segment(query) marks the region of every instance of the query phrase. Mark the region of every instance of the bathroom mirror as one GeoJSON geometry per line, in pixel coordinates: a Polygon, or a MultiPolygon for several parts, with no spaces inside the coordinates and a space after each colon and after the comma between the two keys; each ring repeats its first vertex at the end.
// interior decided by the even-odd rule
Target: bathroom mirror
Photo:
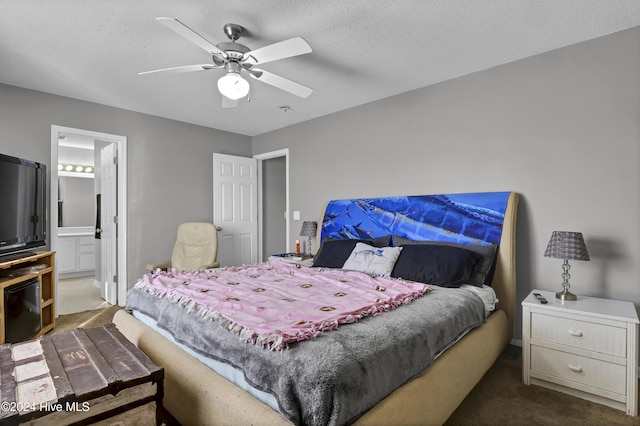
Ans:
{"type": "Polygon", "coordinates": [[[58,227],[73,227],[94,226],[95,218],[95,208],[94,181],[93,177],[86,177],[58,176],[58,227]]]}

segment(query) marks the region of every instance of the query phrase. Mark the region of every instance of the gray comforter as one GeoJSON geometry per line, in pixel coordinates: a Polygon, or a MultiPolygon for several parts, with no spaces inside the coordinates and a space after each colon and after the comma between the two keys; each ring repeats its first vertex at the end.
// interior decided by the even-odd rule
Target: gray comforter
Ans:
{"type": "Polygon", "coordinates": [[[375,317],[365,318],[356,323],[341,326],[338,330],[327,332],[314,339],[292,344],[290,349],[276,352],[245,343],[217,323],[195,315],[190,315],[180,306],[137,289],[133,290],[128,299],[127,309],[139,311],[155,319],[160,327],[170,332],[176,340],[203,354],[227,363],[243,371],[247,382],[256,388],[271,393],[276,397],[282,415],[296,424],[313,425],[339,425],[350,424],[395,389],[425,371],[436,357],[467,331],[482,324],[485,320],[483,303],[478,296],[464,289],[449,289],[434,287],[433,291],[409,304],[375,317]]]}

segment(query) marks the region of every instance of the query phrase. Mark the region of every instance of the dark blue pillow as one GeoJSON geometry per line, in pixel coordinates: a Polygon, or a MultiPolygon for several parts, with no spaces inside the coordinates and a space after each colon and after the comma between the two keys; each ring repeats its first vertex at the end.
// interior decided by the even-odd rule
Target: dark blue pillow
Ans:
{"type": "Polygon", "coordinates": [[[494,244],[482,245],[469,245],[450,242],[434,241],[421,241],[411,240],[398,236],[393,237],[395,247],[396,246],[412,245],[416,244],[421,245],[427,244],[434,245],[441,245],[457,247],[472,251],[481,255],[482,259],[477,263],[468,283],[475,286],[481,287],[485,285],[491,286],[496,267],[498,246],[494,244]]]}
{"type": "Polygon", "coordinates": [[[418,244],[420,245],[402,245],[402,250],[390,276],[398,278],[446,287],[457,287],[468,282],[476,264],[483,257],[479,254],[463,248],[441,245],[418,244]]]}
{"type": "Polygon", "coordinates": [[[348,258],[358,242],[360,242],[378,247],[385,247],[389,245],[391,235],[375,238],[369,240],[351,239],[324,239],[319,250],[314,259],[313,267],[317,267],[342,268],[348,258]]]}

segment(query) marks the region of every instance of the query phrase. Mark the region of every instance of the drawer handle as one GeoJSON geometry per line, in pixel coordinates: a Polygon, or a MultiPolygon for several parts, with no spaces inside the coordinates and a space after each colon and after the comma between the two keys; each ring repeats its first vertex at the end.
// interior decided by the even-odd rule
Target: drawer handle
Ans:
{"type": "Polygon", "coordinates": [[[582,367],[578,366],[573,366],[575,365],[568,364],[569,369],[570,369],[575,372],[577,372],[579,373],[583,371],[582,367]]]}
{"type": "Polygon", "coordinates": [[[582,337],[583,335],[583,333],[581,331],[569,330],[569,334],[575,337],[582,337]]]}

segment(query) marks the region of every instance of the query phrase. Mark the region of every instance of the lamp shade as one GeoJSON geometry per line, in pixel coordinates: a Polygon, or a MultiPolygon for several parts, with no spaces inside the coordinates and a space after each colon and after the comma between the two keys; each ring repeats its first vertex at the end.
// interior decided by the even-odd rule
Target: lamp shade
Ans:
{"type": "Polygon", "coordinates": [[[230,99],[235,100],[245,97],[249,92],[249,83],[239,74],[235,72],[228,72],[217,81],[218,88],[221,94],[230,99]]]}
{"type": "Polygon", "coordinates": [[[312,237],[316,235],[317,231],[317,222],[313,221],[304,221],[302,227],[300,234],[300,236],[312,237]]]}
{"type": "Polygon", "coordinates": [[[578,232],[557,231],[553,231],[552,235],[544,254],[545,257],[574,260],[589,261],[590,259],[583,237],[582,233],[578,232]]]}

